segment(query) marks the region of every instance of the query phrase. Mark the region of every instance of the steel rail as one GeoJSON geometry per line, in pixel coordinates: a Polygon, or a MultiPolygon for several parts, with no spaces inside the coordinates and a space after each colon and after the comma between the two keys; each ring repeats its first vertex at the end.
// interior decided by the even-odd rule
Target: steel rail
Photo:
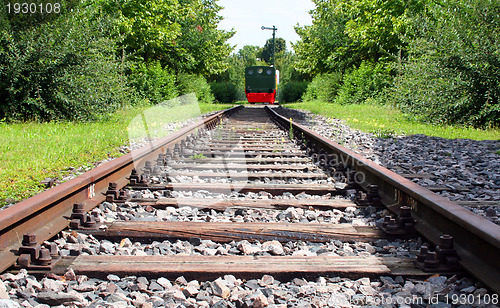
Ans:
{"type": "Polygon", "coordinates": [[[413,182],[314,132],[303,126],[293,122],[280,115],[273,108],[265,107],[269,114],[282,128],[287,130],[292,129],[294,137],[300,140],[302,136],[312,142],[311,146],[326,153],[335,155],[337,161],[356,170],[358,174],[358,182],[365,190],[368,185],[376,184],[383,204],[396,213],[401,206],[410,206],[412,210],[412,217],[416,220],[415,229],[425,238],[435,245],[439,245],[439,236],[446,234],[453,236],[455,241],[455,247],[461,259],[460,264],[470,273],[496,293],[500,293],[500,227],[486,219],[471,212],[443,197],[413,182]]]}
{"type": "Polygon", "coordinates": [[[0,211],[0,272],[4,271],[17,261],[16,253],[20,246],[24,234],[34,234],[39,244],[50,239],[68,226],[74,203],[83,203],[85,211],[89,211],[106,199],[105,194],[110,183],[116,183],[118,190],[128,184],[127,176],[131,173],[132,169],[143,167],[145,162],[149,160],[154,160],[159,153],[165,153],[166,149],[173,146],[197,129],[212,128],[225,116],[235,112],[243,106],[238,106],[219,112],[165,137],[93,169],[77,177],[0,211]]]}

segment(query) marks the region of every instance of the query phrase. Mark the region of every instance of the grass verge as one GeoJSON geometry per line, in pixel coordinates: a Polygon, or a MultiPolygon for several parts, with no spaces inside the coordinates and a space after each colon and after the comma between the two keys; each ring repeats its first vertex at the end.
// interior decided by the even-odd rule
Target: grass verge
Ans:
{"type": "Polygon", "coordinates": [[[355,105],[343,105],[331,103],[323,103],[312,101],[313,102],[294,103],[282,105],[289,108],[309,110],[313,113],[325,116],[345,120],[352,127],[365,132],[370,132],[380,137],[389,137],[394,135],[403,134],[409,135],[414,134],[420,134],[450,139],[460,138],[478,140],[496,140],[500,139],[500,129],[490,129],[486,130],[467,127],[440,125],[434,125],[421,123],[411,120],[400,111],[388,106],[371,105],[367,104],[355,105]]]}
{"type": "Polygon", "coordinates": [[[130,107],[118,111],[105,120],[91,123],[63,122],[37,123],[0,123],[0,207],[11,202],[17,202],[41,192],[44,188],[40,182],[46,178],[61,178],[68,174],[72,168],[86,166],[109,157],[117,157],[123,155],[118,151],[119,147],[128,143],[130,135],[135,138],[145,137],[146,133],[144,129],[136,129],[130,130],[131,124],[148,122],[148,134],[153,137],[161,137],[169,133],[161,130],[163,124],[181,121],[197,116],[202,113],[229,108],[234,105],[224,104],[204,104],[200,103],[198,108],[191,105],[166,109],[160,114],[156,108],[153,112],[145,107],[130,107]]]}

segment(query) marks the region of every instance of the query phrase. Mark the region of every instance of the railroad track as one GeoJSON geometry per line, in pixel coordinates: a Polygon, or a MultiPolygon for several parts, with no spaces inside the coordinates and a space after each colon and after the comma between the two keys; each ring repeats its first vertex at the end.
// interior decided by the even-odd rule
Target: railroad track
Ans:
{"type": "Polygon", "coordinates": [[[176,133],[0,212],[1,271],[26,267],[31,273],[43,274],[49,272],[63,275],[70,267],[77,275],[105,278],[110,274],[154,278],[164,277],[172,279],[181,276],[202,281],[228,275],[250,280],[272,274],[276,279],[289,280],[298,277],[339,276],[354,278],[387,276],[428,277],[433,274],[456,274],[466,270],[494,292],[500,293],[500,267],[497,260],[500,255],[500,227],[463,209],[455,204],[277,114],[270,108],[251,108],[235,107],[207,118],[176,133]],[[383,239],[414,238],[418,233],[431,245],[417,253],[417,267],[414,258],[377,255],[337,255],[328,253],[309,255],[285,243],[368,243],[383,239]],[[66,252],[58,256],[55,241],[41,245],[69,227],[72,231],[64,235],[119,242],[122,248],[127,241],[150,245],[155,241],[187,241],[194,247],[219,242],[218,250],[211,248],[172,255],[138,253],[127,255],[105,251],[82,250],[82,245],[66,245],[66,252]],[[341,212],[365,213],[368,208],[370,213],[362,226],[349,223],[354,221],[341,212]],[[375,226],[375,219],[388,212],[392,212],[379,226],[375,226]],[[238,246],[224,250],[222,244],[238,246]]]}

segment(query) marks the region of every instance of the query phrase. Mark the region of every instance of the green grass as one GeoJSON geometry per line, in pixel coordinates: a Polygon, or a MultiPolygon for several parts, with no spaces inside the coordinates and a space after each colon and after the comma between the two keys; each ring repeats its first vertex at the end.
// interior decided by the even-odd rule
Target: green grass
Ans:
{"type": "Polygon", "coordinates": [[[152,110],[145,107],[131,107],[117,111],[106,120],[89,123],[62,122],[40,123],[0,123],[0,206],[27,198],[36,194],[44,189],[40,182],[46,178],[60,178],[69,173],[68,168],[72,167],[77,168],[90,165],[107,157],[117,157],[121,155],[117,148],[128,143],[130,134],[131,138],[140,138],[146,136],[147,131],[151,137],[160,137],[169,133],[160,129],[165,124],[183,120],[194,117],[202,113],[229,108],[234,105],[224,104],[200,104],[199,107],[193,105],[164,109],[156,108],[152,110]],[[143,123],[147,123],[148,131],[144,129],[143,123]]]}
{"type": "Polygon", "coordinates": [[[478,140],[496,140],[500,139],[500,129],[491,129],[485,130],[468,127],[437,125],[426,124],[414,121],[404,114],[392,107],[366,104],[354,105],[343,105],[331,103],[309,102],[295,103],[285,105],[283,107],[308,110],[316,114],[320,114],[325,116],[345,120],[352,127],[365,132],[371,132],[382,138],[390,137],[396,135],[403,134],[407,135],[420,134],[450,139],[460,138],[478,140]]]}

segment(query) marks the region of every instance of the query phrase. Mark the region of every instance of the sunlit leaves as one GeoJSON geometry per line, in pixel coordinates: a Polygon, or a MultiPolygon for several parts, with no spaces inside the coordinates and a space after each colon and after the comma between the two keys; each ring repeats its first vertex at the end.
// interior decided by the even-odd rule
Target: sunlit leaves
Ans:
{"type": "Polygon", "coordinates": [[[216,29],[221,17],[218,13],[221,7],[217,5],[215,0],[114,0],[107,1],[102,4],[108,13],[115,16],[123,39],[121,43],[129,57],[147,61],[159,61],[163,66],[178,72],[187,72],[207,75],[219,73],[227,69],[228,65],[226,59],[232,49],[226,42],[234,33],[216,29]]]}
{"type": "Polygon", "coordinates": [[[411,23],[411,17],[418,13],[423,7],[420,0],[405,1],[401,0],[354,0],[332,1],[316,0],[316,9],[312,11],[313,26],[297,27],[296,30],[302,40],[295,44],[294,48],[300,58],[295,67],[303,72],[312,73],[330,72],[337,70],[343,71],[359,64],[365,60],[377,61],[381,59],[394,59],[399,56],[399,52],[407,44],[401,39],[406,35],[411,23]]]}

